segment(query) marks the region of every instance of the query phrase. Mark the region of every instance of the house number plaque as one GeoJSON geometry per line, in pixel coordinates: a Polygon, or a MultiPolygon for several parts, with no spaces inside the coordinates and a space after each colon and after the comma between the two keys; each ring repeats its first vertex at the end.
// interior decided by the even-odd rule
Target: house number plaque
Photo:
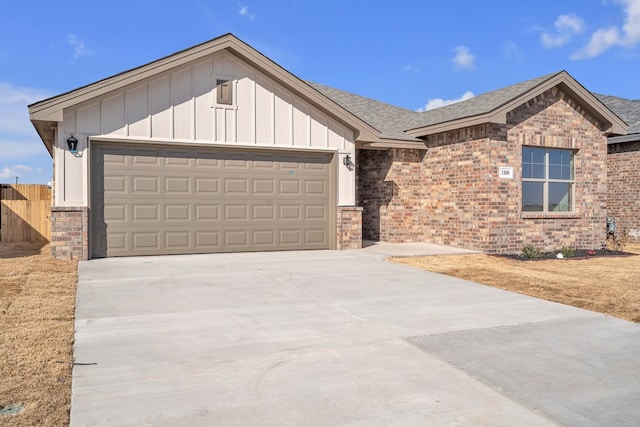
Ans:
{"type": "Polygon", "coordinates": [[[499,167],[499,178],[502,179],[513,179],[513,167],[499,167]]]}

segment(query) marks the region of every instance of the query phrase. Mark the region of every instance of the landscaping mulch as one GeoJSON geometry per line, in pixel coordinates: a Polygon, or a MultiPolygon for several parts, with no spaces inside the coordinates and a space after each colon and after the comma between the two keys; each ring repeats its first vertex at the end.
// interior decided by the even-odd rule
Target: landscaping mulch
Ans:
{"type": "Polygon", "coordinates": [[[637,255],[629,252],[619,251],[614,251],[603,249],[598,249],[596,250],[574,250],[573,254],[569,257],[558,257],[558,255],[562,253],[560,251],[550,252],[544,252],[537,258],[530,258],[522,254],[496,255],[491,256],[502,257],[522,261],[530,261],[556,259],[587,259],[592,258],[615,257],[627,257],[637,255]]]}

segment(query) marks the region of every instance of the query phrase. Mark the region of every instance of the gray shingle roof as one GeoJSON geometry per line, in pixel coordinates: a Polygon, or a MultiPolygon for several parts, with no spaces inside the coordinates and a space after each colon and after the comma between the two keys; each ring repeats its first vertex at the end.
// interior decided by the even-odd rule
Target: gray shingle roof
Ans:
{"type": "MultiPolygon", "coordinates": [[[[490,113],[541,85],[563,71],[549,74],[503,88],[482,94],[470,99],[435,109],[423,112],[413,111],[315,83],[306,82],[315,89],[379,131],[382,138],[410,141],[420,140],[408,135],[406,131],[440,124],[490,113]]],[[[640,100],[630,100],[613,96],[594,94],[600,101],[629,125],[628,134],[640,133],[640,100]]]]}
{"type": "Polygon", "coordinates": [[[409,129],[414,129],[448,122],[460,119],[472,117],[490,112],[504,105],[538,86],[559,73],[560,72],[546,75],[533,79],[479,95],[467,100],[424,112],[411,122],[409,129]]]}
{"type": "Polygon", "coordinates": [[[372,99],[350,93],[316,83],[307,81],[308,84],[321,93],[359,118],[375,128],[381,133],[381,138],[395,139],[409,141],[418,141],[420,140],[408,135],[403,132],[409,128],[410,124],[414,118],[420,115],[421,113],[388,104],[372,99]]]}
{"type": "Polygon", "coordinates": [[[597,98],[611,110],[629,125],[628,134],[640,133],[640,100],[631,100],[609,95],[594,94],[597,98]]]}
{"type": "Polygon", "coordinates": [[[531,90],[559,73],[553,73],[483,94],[470,99],[432,110],[421,112],[409,110],[312,82],[306,82],[315,89],[378,130],[383,138],[411,141],[418,141],[418,139],[407,135],[405,131],[488,113],[500,107],[521,95],[531,90]]]}

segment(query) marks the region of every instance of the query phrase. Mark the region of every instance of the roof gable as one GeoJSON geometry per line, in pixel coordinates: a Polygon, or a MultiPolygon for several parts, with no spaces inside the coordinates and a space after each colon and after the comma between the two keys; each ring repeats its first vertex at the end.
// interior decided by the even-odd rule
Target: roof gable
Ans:
{"type": "Polygon", "coordinates": [[[468,100],[424,112],[411,123],[406,133],[412,136],[419,137],[455,129],[486,123],[506,123],[506,114],[522,104],[554,87],[558,86],[576,101],[583,108],[603,125],[603,131],[609,134],[625,134],[627,130],[627,124],[615,114],[597,98],[581,85],[565,71],[561,71],[536,78],[477,96],[468,100]]]}
{"type": "Polygon", "coordinates": [[[53,135],[52,127],[63,120],[64,110],[126,87],[202,58],[225,50],[243,60],[338,120],[355,131],[358,138],[368,140],[377,140],[379,132],[373,127],[342,107],[321,94],[303,81],[231,34],[226,34],[209,41],[149,63],[59,95],[28,105],[31,120],[50,152],[52,151],[53,135]]]}

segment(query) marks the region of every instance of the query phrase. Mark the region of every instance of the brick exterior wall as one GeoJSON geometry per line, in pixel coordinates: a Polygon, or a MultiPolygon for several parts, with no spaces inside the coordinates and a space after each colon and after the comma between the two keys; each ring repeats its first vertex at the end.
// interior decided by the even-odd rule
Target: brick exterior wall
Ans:
{"type": "Polygon", "coordinates": [[[338,207],[337,212],[337,250],[352,249],[358,249],[362,248],[362,213],[363,209],[360,207],[338,207]]]}
{"type": "Polygon", "coordinates": [[[85,260],[89,258],[88,245],[88,232],[89,228],[88,219],[88,208],[84,207],[51,207],[51,250],[53,258],[64,259],[76,259],[85,260]]]}
{"type": "Polygon", "coordinates": [[[596,122],[560,90],[552,89],[510,112],[505,125],[487,124],[429,136],[426,140],[427,150],[392,149],[387,151],[360,150],[359,154],[358,204],[364,207],[363,224],[364,238],[392,242],[428,242],[458,246],[493,253],[518,253],[524,244],[530,243],[546,251],[558,249],[565,245],[580,249],[600,247],[605,236],[607,183],[606,178],[606,139],[596,122]],[[523,145],[575,149],[575,213],[567,214],[530,214],[521,212],[521,154],[523,145]],[[497,174],[500,166],[514,167],[514,179],[500,179],[497,174]]]}
{"type": "Polygon", "coordinates": [[[639,141],[614,144],[608,145],[607,166],[608,192],[607,204],[609,216],[616,218],[619,227],[625,227],[629,234],[629,241],[640,242],[640,139],[639,141]]]}

